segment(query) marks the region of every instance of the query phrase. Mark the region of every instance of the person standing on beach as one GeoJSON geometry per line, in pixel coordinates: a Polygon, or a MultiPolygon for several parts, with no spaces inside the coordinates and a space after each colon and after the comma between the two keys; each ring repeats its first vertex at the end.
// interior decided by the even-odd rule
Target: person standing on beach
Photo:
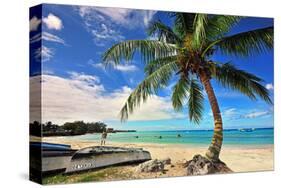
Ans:
{"type": "Polygon", "coordinates": [[[105,143],[107,136],[107,132],[105,129],[102,133],[101,138],[101,146],[104,145],[105,145],[105,143]]]}

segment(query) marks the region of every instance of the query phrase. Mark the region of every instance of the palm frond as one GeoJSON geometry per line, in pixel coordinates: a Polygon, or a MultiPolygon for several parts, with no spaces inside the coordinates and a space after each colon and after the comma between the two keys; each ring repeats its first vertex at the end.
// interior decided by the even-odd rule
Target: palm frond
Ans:
{"type": "Polygon", "coordinates": [[[158,36],[158,39],[161,41],[168,42],[166,43],[171,43],[175,44],[180,41],[180,40],[176,33],[174,33],[173,29],[166,25],[162,22],[160,20],[151,22],[148,28],[148,32],[147,30],[149,36],[158,36]]]}
{"type": "Polygon", "coordinates": [[[231,28],[235,26],[242,18],[241,16],[236,16],[218,15],[212,15],[208,20],[208,26],[207,26],[205,31],[206,33],[206,37],[208,41],[213,41],[223,36],[228,32],[229,32],[231,28]]]}
{"type": "Polygon", "coordinates": [[[122,108],[120,112],[121,121],[126,121],[128,118],[129,114],[133,113],[135,108],[139,106],[142,103],[146,102],[147,98],[153,94],[156,94],[159,89],[168,84],[169,81],[174,72],[177,70],[177,65],[173,62],[171,62],[167,64],[163,66],[162,66],[144,79],[135,89],[130,95],[122,108]]]}
{"type": "Polygon", "coordinates": [[[176,62],[177,60],[177,56],[170,56],[168,57],[167,57],[156,59],[146,64],[145,68],[144,69],[144,73],[145,71],[146,75],[148,75],[152,74],[154,71],[158,69],[162,66],[166,65],[168,63],[172,62],[176,62]]]}
{"type": "Polygon", "coordinates": [[[103,54],[103,62],[106,64],[114,63],[115,64],[119,64],[122,59],[128,61],[132,60],[133,56],[135,52],[140,52],[142,59],[144,62],[148,62],[158,58],[165,57],[169,56],[176,53],[177,49],[175,45],[170,44],[163,42],[155,40],[130,40],[122,42],[121,42],[113,46],[109,49],[103,54]]]}
{"type": "Polygon", "coordinates": [[[192,41],[193,45],[194,48],[198,49],[199,47],[200,46],[204,44],[206,40],[206,29],[208,22],[208,15],[206,14],[196,14],[193,25],[194,30],[193,33],[193,37],[192,41]]]}
{"type": "Polygon", "coordinates": [[[213,46],[214,46],[218,47],[221,51],[222,52],[228,55],[231,54],[239,56],[247,56],[251,55],[255,53],[260,53],[273,48],[273,27],[265,27],[267,28],[258,29],[240,33],[230,36],[225,37],[211,43],[207,48],[208,49],[213,46]]]}
{"type": "Polygon", "coordinates": [[[189,34],[193,33],[193,26],[195,15],[194,13],[186,13],[172,12],[168,14],[174,19],[174,26],[175,32],[179,35],[181,39],[185,39],[183,38],[188,34],[189,34]]]}
{"type": "Polygon", "coordinates": [[[272,104],[272,102],[269,96],[268,90],[260,83],[264,81],[260,78],[254,75],[243,70],[240,70],[236,68],[232,65],[228,63],[224,64],[220,64],[212,62],[210,65],[213,68],[210,68],[212,75],[219,83],[225,87],[238,91],[247,96],[251,99],[256,100],[258,95],[258,97],[259,97],[266,102],[270,104],[272,104]]]}
{"type": "Polygon", "coordinates": [[[172,99],[172,104],[175,110],[178,111],[182,110],[184,103],[187,98],[189,94],[190,81],[187,77],[182,75],[176,84],[173,88],[172,99]]]}
{"type": "Polygon", "coordinates": [[[203,111],[204,107],[203,102],[204,102],[204,98],[201,85],[194,79],[193,78],[190,82],[189,90],[188,105],[189,118],[191,122],[193,122],[197,124],[199,124],[199,123],[202,118],[203,111]]]}

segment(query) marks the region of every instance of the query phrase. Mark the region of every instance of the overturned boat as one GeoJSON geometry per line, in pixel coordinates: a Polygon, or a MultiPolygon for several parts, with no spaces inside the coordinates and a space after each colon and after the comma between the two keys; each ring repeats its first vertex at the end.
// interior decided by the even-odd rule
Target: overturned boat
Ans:
{"type": "Polygon", "coordinates": [[[31,169],[36,171],[40,171],[43,173],[59,172],[64,172],[72,157],[77,151],[78,150],[73,150],[70,145],[59,144],[55,144],[42,142],[31,142],[30,145],[30,163],[31,169]]]}
{"type": "Polygon", "coordinates": [[[90,147],[82,149],[76,152],[73,156],[67,168],[66,169],[65,173],[72,173],[74,172],[87,170],[109,166],[126,163],[138,163],[146,161],[151,159],[151,154],[147,151],[145,151],[140,148],[131,148],[115,147],[98,146],[94,147],[90,147]]]}
{"type": "Polygon", "coordinates": [[[151,159],[151,156],[149,152],[141,149],[142,148],[127,148],[119,147],[99,146],[89,147],[78,150],[73,150],[70,145],[57,144],[43,143],[38,142],[38,143],[30,143],[31,159],[31,167],[39,171],[43,172],[43,174],[47,173],[58,172],[71,173],[88,170],[110,166],[119,164],[130,163],[138,163],[146,161],[151,159]]]}

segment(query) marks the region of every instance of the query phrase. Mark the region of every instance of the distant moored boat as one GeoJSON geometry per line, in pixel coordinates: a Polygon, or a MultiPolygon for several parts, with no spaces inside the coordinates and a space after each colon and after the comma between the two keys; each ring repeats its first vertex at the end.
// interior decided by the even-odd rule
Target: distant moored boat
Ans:
{"type": "Polygon", "coordinates": [[[252,128],[247,128],[249,129],[239,129],[240,132],[252,132],[256,129],[252,128]]]}

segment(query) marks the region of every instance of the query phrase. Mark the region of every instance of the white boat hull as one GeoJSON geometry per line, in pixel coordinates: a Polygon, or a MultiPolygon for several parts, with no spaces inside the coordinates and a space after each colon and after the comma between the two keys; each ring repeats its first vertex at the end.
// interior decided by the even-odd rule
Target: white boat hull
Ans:
{"type": "Polygon", "coordinates": [[[65,170],[69,164],[71,160],[72,156],[60,156],[58,157],[44,157],[42,160],[42,170],[43,172],[47,172],[56,171],[65,170]]]}
{"type": "Polygon", "coordinates": [[[130,148],[108,147],[88,147],[90,148],[85,148],[78,151],[74,154],[71,160],[66,169],[65,173],[71,173],[75,172],[88,170],[98,168],[114,165],[125,163],[143,162],[151,159],[151,156],[149,152],[141,149],[130,148]]]}

